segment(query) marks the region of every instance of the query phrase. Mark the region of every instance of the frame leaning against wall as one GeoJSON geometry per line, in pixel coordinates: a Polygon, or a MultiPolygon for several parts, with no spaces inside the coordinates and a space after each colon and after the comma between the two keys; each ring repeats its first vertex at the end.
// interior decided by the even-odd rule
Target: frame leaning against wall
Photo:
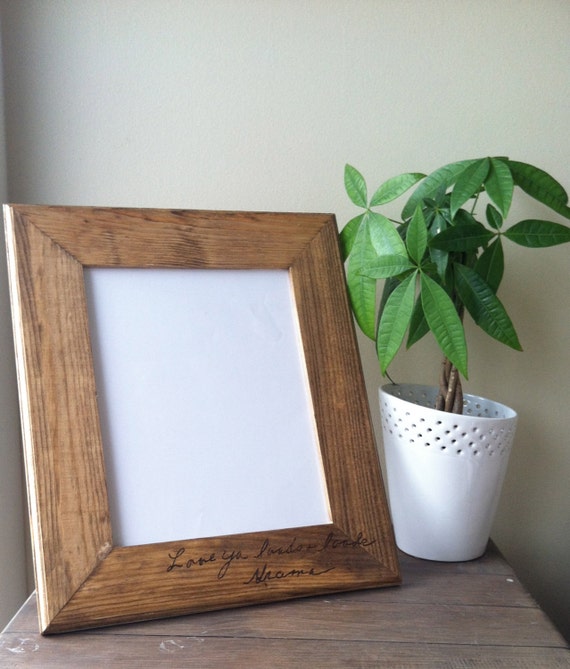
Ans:
{"type": "Polygon", "coordinates": [[[392,585],[400,582],[399,568],[346,291],[334,215],[292,214],[5,205],[4,211],[30,517],[40,628],[45,634],[247,605],[331,592],[392,585]],[[85,268],[283,269],[289,272],[300,333],[302,351],[330,515],[328,524],[290,528],[127,546],[114,545],[85,286],[85,268]]]}

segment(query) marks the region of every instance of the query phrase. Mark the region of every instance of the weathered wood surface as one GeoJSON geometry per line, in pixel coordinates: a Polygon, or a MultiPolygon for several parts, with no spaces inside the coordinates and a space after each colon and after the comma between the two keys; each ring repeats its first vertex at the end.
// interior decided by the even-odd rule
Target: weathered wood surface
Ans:
{"type": "Polygon", "coordinates": [[[212,668],[301,667],[335,668],[340,667],[476,667],[546,669],[552,667],[570,667],[570,649],[546,616],[521,585],[509,566],[492,546],[482,559],[468,563],[432,563],[401,555],[403,585],[393,588],[361,591],[194,615],[166,620],[112,627],[101,630],[44,637],[37,632],[36,600],[33,595],[0,637],[0,667],[82,668],[119,667],[123,668],[186,667],[212,668]]]}

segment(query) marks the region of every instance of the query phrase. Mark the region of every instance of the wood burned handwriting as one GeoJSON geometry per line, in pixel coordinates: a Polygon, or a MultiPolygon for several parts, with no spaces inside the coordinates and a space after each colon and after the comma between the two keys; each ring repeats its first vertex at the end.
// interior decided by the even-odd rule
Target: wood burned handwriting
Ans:
{"type": "Polygon", "coordinates": [[[262,541],[258,550],[251,553],[245,553],[239,549],[225,549],[204,555],[188,556],[187,548],[182,546],[172,553],[168,553],[169,563],[166,568],[167,572],[182,570],[195,570],[214,563],[217,569],[217,581],[225,578],[233,565],[238,562],[251,561],[255,564],[251,577],[244,581],[245,585],[267,585],[270,581],[306,577],[317,577],[332,571],[336,567],[317,568],[313,566],[305,568],[275,569],[270,568],[270,561],[277,556],[315,554],[333,551],[340,548],[364,548],[377,543],[375,539],[370,540],[361,533],[354,539],[336,537],[331,531],[324,540],[316,543],[300,542],[295,536],[290,542],[281,544],[273,542],[267,538],[262,541]]]}

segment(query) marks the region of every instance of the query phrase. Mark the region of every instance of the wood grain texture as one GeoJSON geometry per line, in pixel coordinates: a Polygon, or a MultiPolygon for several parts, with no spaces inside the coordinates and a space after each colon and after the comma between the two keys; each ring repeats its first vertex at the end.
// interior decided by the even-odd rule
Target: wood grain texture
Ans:
{"type": "MultiPolygon", "coordinates": [[[[392,530],[390,520],[383,511],[388,506],[383,487],[378,485],[381,475],[359,355],[353,355],[357,348],[356,338],[344,283],[344,277],[337,239],[336,225],[332,224],[324,229],[292,267],[291,274],[295,292],[307,367],[330,498],[332,517],[350,536],[357,536],[365,526],[381,528],[382,535],[391,536],[392,530]],[[367,501],[356,506],[351,501],[364,495],[367,501]],[[328,332],[331,322],[335,324],[334,330],[328,332]]],[[[395,555],[389,548],[392,542],[377,541],[367,549],[393,571],[398,571],[395,555]]]]}
{"type": "Polygon", "coordinates": [[[24,446],[36,579],[40,592],[40,618],[43,626],[57,614],[111,548],[111,530],[107,500],[104,466],[93,370],[90,354],[90,339],[84,291],[82,265],[34,226],[25,222],[19,225],[7,225],[18,377],[20,391],[24,446]]]}
{"type": "Polygon", "coordinates": [[[346,291],[334,217],[328,215],[210,212],[24,206],[6,207],[5,212],[29,492],[41,631],[49,633],[115,624],[353,589],[399,584],[399,568],[346,291]],[[232,269],[287,268],[291,277],[331,513],[331,524],[300,528],[127,547],[113,546],[82,268],[89,266],[116,267],[167,267],[232,269]]]}
{"type": "Polygon", "coordinates": [[[442,668],[546,669],[570,667],[570,653],[568,646],[492,545],[484,558],[468,563],[434,563],[399,555],[404,583],[398,588],[358,591],[201,614],[165,620],[119,626],[97,631],[42,637],[36,631],[35,596],[30,599],[0,637],[0,667],[56,667],[80,665],[86,669],[104,667],[184,667],[217,668],[223,666],[252,669],[260,667],[325,667],[329,669],[352,667],[442,668]]]}
{"type": "Polygon", "coordinates": [[[84,266],[244,269],[287,269],[332,216],[324,214],[284,214],[274,213],[105,208],[19,205],[12,208],[16,218],[29,221],[84,266]]]}

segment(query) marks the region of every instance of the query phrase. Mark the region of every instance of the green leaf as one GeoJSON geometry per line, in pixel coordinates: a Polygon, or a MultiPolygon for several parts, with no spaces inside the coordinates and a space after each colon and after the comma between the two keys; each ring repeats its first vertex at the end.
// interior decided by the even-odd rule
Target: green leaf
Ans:
{"type": "Polygon", "coordinates": [[[490,226],[497,230],[501,229],[503,222],[503,218],[499,212],[492,204],[488,204],[486,208],[486,218],[490,226]]]}
{"type": "Polygon", "coordinates": [[[344,174],[344,183],[347,194],[353,203],[358,206],[365,208],[367,207],[367,189],[365,181],[363,177],[357,169],[346,163],[344,174]]]}
{"type": "Polygon", "coordinates": [[[451,194],[451,214],[453,218],[462,205],[479,192],[489,172],[490,162],[488,158],[484,158],[475,161],[463,170],[459,175],[451,194]]]}
{"type": "Polygon", "coordinates": [[[398,276],[415,268],[409,260],[407,256],[395,255],[384,255],[379,257],[369,265],[361,270],[365,276],[376,279],[383,279],[398,276]]]}
{"type": "Polygon", "coordinates": [[[421,302],[421,298],[418,298],[415,303],[409,327],[408,338],[406,346],[408,349],[424,337],[429,331],[429,326],[424,314],[421,302]]]}
{"type": "Polygon", "coordinates": [[[363,221],[367,213],[363,213],[350,220],[342,229],[339,235],[340,244],[343,261],[347,259],[351,252],[354,242],[354,240],[363,221]]]}
{"type": "Polygon", "coordinates": [[[454,220],[450,225],[454,225],[457,226],[471,224],[481,225],[477,219],[469,212],[465,209],[460,209],[456,214],[454,220]]]}
{"type": "Polygon", "coordinates": [[[420,281],[422,306],[429,328],[433,333],[438,344],[444,354],[467,379],[467,348],[463,326],[453,303],[446,291],[428,276],[422,273],[420,281]]]}
{"type": "Polygon", "coordinates": [[[474,269],[492,289],[496,293],[502,280],[504,269],[504,255],[501,238],[498,237],[481,255],[476,262],[474,269]]]}
{"type": "Polygon", "coordinates": [[[363,269],[371,264],[377,257],[373,247],[370,242],[369,228],[366,219],[359,229],[354,241],[347,269],[347,288],[353,312],[360,328],[366,336],[374,340],[376,335],[375,324],[376,296],[376,280],[369,278],[362,273],[363,269]]]}
{"type": "Polygon", "coordinates": [[[416,272],[404,280],[391,294],[387,301],[383,311],[378,330],[377,345],[377,353],[382,373],[384,375],[402,343],[411,318],[414,305],[416,272]]]}
{"type": "Polygon", "coordinates": [[[408,226],[406,237],[406,244],[408,252],[413,261],[419,266],[422,260],[427,247],[427,243],[428,233],[422,209],[418,206],[408,226]]]}
{"type": "Polygon", "coordinates": [[[448,213],[436,208],[434,212],[428,209],[423,211],[431,236],[434,236],[445,229],[451,224],[449,218],[444,215],[448,213]]]}
{"type": "Polygon", "coordinates": [[[406,173],[391,178],[382,184],[381,184],[372,197],[370,203],[370,207],[382,205],[392,201],[400,196],[419,181],[426,176],[420,173],[406,173]]]}
{"type": "Polygon", "coordinates": [[[476,222],[472,222],[450,227],[440,233],[431,239],[429,243],[431,247],[450,252],[461,252],[472,251],[486,245],[493,238],[494,234],[482,225],[476,222]]]}
{"type": "Polygon", "coordinates": [[[456,274],[456,289],[462,301],[476,323],[490,336],[516,350],[522,350],[520,343],[512,322],[502,304],[491,288],[476,271],[458,263],[454,267],[456,274]]]}
{"type": "Polygon", "coordinates": [[[384,282],[378,313],[378,320],[381,318],[384,308],[388,299],[393,291],[399,286],[401,282],[398,278],[394,277],[388,277],[384,282]]]}
{"type": "Polygon", "coordinates": [[[570,228],[562,224],[541,220],[530,219],[521,221],[510,228],[503,233],[508,239],[522,246],[532,248],[543,248],[565,243],[570,241],[570,228]]]}
{"type": "Polygon", "coordinates": [[[464,169],[475,161],[473,160],[465,160],[446,165],[429,174],[415,190],[408,200],[402,212],[402,218],[407,219],[412,216],[417,206],[422,204],[424,198],[433,197],[441,187],[444,191],[455,182],[458,176],[464,169]]]}
{"type": "Polygon", "coordinates": [[[407,255],[406,246],[400,235],[391,221],[380,213],[369,211],[367,214],[369,225],[371,242],[378,256],[379,255],[407,255]]]}
{"type": "Polygon", "coordinates": [[[514,183],[510,170],[506,163],[499,159],[495,158],[490,158],[491,166],[488,177],[485,182],[485,189],[489,197],[501,213],[504,219],[507,217],[512,202],[514,183]]]}
{"type": "MultiPolygon", "coordinates": [[[[449,260],[449,254],[448,252],[433,248],[430,247],[430,258],[436,269],[438,275],[444,280],[448,266],[449,260]]],[[[422,269],[426,270],[425,265],[422,269]]]]}
{"type": "Polygon", "coordinates": [[[507,162],[515,183],[529,195],[558,213],[570,219],[570,209],[567,205],[568,201],[568,196],[563,186],[545,171],[526,163],[509,160],[507,162]]]}
{"type": "MultiPolygon", "coordinates": [[[[438,274],[443,278],[444,277],[448,266],[449,254],[445,251],[430,246],[430,258],[436,265],[438,274]]],[[[439,212],[437,212],[434,217],[430,228],[430,232],[433,237],[448,228],[448,223],[445,217],[439,212]]]]}

